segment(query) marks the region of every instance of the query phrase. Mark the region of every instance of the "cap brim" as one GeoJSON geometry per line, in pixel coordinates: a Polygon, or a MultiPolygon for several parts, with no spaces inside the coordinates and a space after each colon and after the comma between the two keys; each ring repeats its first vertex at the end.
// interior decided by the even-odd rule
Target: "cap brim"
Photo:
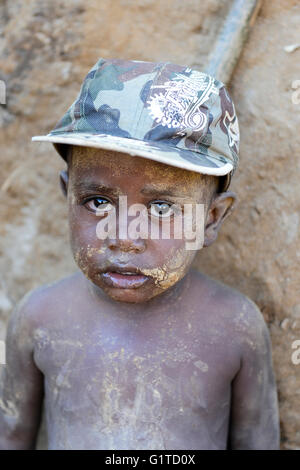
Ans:
{"type": "Polygon", "coordinates": [[[221,176],[229,174],[233,169],[233,165],[228,161],[224,162],[225,158],[214,155],[210,147],[210,155],[189,150],[172,147],[168,144],[157,141],[145,141],[104,134],[94,134],[78,133],[74,134],[64,133],[60,134],[50,134],[43,136],[36,136],[32,137],[32,141],[45,141],[53,143],[56,149],[61,156],[65,159],[65,149],[64,145],[69,145],[84,146],[109,150],[116,151],[129,154],[133,156],[138,156],[191,171],[209,175],[221,176]]]}

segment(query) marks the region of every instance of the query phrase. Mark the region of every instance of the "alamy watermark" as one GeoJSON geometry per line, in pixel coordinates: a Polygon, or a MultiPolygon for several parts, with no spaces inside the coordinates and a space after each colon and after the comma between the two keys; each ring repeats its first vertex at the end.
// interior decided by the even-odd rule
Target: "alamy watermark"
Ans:
{"type": "Polygon", "coordinates": [[[188,203],[181,206],[177,204],[166,203],[164,201],[153,203],[150,208],[142,204],[134,204],[127,207],[127,196],[119,196],[118,215],[114,206],[109,203],[97,208],[96,215],[102,218],[97,224],[96,231],[97,238],[103,240],[107,238],[132,239],[132,240],[143,239],[149,239],[153,240],[162,239],[181,239],[185,241],[185,248],[188,250],[197,250],[203,247],[204,239],[205,215],[204,204],[194,204],[188,203]]]}
{"type": "Polygon", "coordinates": [[[292,103],[296,105],[300,104],[300,80],[294,80],[291,85],[293,90],[295,90],[292,94],[292,103]]]}
{"type": "Polygon", "coordinates": [[[291,360],[294,365],[299,365],[300,363],[300,340],[294,340],[291,346],[293,350],[294,348],[295,350],[291,356],[291,360]]]}
{"type": "Polygon", "coordinates": [[[0,365],[2,365],[6,364],[6,354],[5,341],[0,340],[0,365]]]}
{"type": "Polygon", "coordinates": [[[6,104],[6,85],[4,81],[2,80],[0,80],[0,104],[6,104]]]}

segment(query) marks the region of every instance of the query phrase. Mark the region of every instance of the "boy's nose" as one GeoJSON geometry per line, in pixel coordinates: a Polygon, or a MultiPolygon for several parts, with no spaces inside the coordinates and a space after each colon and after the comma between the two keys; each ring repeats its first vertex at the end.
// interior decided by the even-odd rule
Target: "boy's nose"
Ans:
{"type": "Polygon", "coordinates": [[[141,238],[137,239],[110,239],[112,238],[108,239],[108,246],[111,250],[115,250],[119,249],[120,251],[127,252],[142,253],[146,250],[145,240],[141,238]]]}

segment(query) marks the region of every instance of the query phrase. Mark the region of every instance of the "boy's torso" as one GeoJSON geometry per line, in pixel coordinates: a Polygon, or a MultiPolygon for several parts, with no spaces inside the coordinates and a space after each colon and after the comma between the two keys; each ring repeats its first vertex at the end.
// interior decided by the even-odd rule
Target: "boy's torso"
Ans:
{"type": "Polygon", "coordinates": [[[85,449],[225,449],[227,442],[230,408],[230,391],[231,383],[240,366],[240,350],[225,309],[220,311],[218,287],[202,275],[190,273],[183,294],[174,298],[170,296],[164,311],[141,310],[138,316],[123,315],[121,304],[116,302],[112,308],[105,299],[101,309],[99,301],[88,295],[87,283],[80,274],[63,281],[63,285],[50,288],[56,297],[47,308],[43,321],[34,331],[35,344],[34,359],[45,378],[45,399],[49,448],[85,449]]]}

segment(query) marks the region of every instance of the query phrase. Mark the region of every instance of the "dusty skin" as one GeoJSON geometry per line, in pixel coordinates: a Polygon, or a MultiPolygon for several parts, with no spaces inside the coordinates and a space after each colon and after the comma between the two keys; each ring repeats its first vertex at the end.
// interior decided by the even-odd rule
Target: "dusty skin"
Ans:
{"type": "MultiPolygon", "coordinates": [[[[99,240],[96,236],[96,225],[99,219],[94,210],[101,203],[117,204],[117,195],[128,195],[128,204],[141,203],[147,206],[186,202],[206,204],[204,248],[213,242],[223,221],[230,212],[235,198],[233,192],[217,193],[217,178],[200,175],[128,155],[75,147],[67,171],[61,174],[61,184],[67,196],[71,247],[80,271],[74,275],[28,293],[11,316],[7,334],[7,365],[2,368],[0,399],[0,449],[21,449],[34,448],[39,424],[42,403],[45,399],[49,449],[279,449],[279,429],[277,397],[272,364],[269,334],[261,314],[251,301],[234,290],[189,268],[196,253],[185,249],[184,240],[114,239],[99,240]]],[[[165,223],[158,216],[155,223],[165,223]]]]}

